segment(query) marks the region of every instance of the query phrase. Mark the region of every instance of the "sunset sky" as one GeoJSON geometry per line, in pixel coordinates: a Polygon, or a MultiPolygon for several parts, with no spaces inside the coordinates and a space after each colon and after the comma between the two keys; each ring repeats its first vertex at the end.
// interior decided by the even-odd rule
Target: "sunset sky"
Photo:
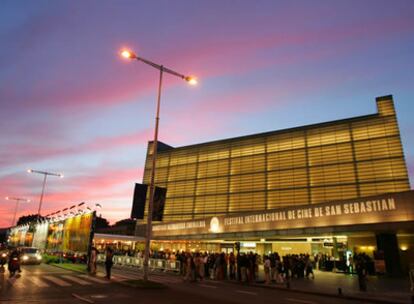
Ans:
{"type": "Polygon", "coordinates": [[[26,173],[27,168],[64,173],[64,179],[49,177],[44,200],[43,215],[80,202],[101,203],[102,215],[113,222],[130,216],[134,183],[142,181],[147,142],[152,139],[158,74],[156,70],[139,62],[122,60],[119,56],[120,48],[129,47],[143,57],[164,65],[184,74],[196,75],[200,82],[194,88],[178,78],[165,75],[163,88],[159,139],[173,147],[375,113],[375,97],[393,93],[411,184],[414,179],[414,1],[367,1],[285,1],[211,0],[91,1],[35,1],[1,0],[0,8],[0,227],[10,226],[15,203],[5,200],[5,196],[21,196],[33,201],[20,207],[19,215],[37,212],[43,176],[26,173]]]}

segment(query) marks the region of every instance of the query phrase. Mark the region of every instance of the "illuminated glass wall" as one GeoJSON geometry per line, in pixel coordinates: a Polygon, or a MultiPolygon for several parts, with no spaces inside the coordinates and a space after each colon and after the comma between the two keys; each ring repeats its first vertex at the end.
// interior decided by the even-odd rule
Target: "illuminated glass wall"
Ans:
{"type": "MultiPolygon", "coordinates": [[[[409,183],[392,96],[377,98],[378,113],[366,116],[278,131],[177,148],[173,148],[161,143],[159,147],[156,172],[156,185],[167,188],[167,198],[165,208],[164,221],[184,220],[237,212],[261,210],[301,204],[310,204],[400,191],[409,190],[409,183]]],[[[151,167],[151,145],[149,145],[143,183],[149,183],[151,167]]]]}

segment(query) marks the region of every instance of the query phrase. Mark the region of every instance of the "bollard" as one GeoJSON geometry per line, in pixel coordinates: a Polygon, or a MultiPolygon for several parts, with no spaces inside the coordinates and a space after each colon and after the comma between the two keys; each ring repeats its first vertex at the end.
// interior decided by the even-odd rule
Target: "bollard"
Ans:
{"type": "Polygon", "coordinates": [[[286,282],[286,288],[290,289],[290,282],[288,279],[286,282]]]}
{"type": "Polygon", "coordinates": [[[342,296],[342,290],[339,286],[338,289],[338,295],[342,296]]]}

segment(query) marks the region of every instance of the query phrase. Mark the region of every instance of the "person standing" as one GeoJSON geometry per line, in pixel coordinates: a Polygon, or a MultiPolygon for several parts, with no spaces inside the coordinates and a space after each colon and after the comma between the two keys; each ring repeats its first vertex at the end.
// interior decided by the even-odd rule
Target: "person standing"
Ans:
{"type": "Polygon", "coordinates": [[[185,270],[184,281],[190,281],[192,278],[192,268],[193,260],[191,254],[187,252],[184,259],[185,263],[185,270]]]}
{"type": "Polygon", "coordinates": [[[96,275],[97,267],[97,258],[98,252],[96,248],[94,247],[92,247],[90,255],[89,266],[89,271],[91,275],[96,275]]]}
{"type": "Polygon", "coordinates": [[[247,283],[247,271],[249,263],[248,257],[247,257],[245,253],[241,253],[243,254],[240,257],[240,264],[241,282],[243,283],[247,283]]]}
{"type": "Polygon", "coordinates": [[[365,292],[367,291],[366,274],[366,267],[365,262],[361,256],[356,259],[356,271],[358,276],[359,290],[365,292]]]}
{"type": "Polygon", "coordinates": [[[106,250],[105,266],[106,268],[106,278],[109,279],[111,278],[111,269],[113,265],[113,252],[112,248],[108,247],[106,250]]]}
{"type": "Polygon", "coordinates": [[[201,253],[198,256],[198,268],[197,270],[198,274],[197,274],[200,279],[201,282],[204,278],[205,269],[204,258],[201,253]]]}
{"type": "Polygon", "coordinates": [[[265,256],[264,259],[264,266],[265,280],[265,284],[270,284],[270,279],[271,265],[271,261],[269,257],[267,256],[265,256]]]}
{"type": "Polygon", "coordinates": [[[240,283],[242,281],[241,270],[241,266],[242,258],[239,251],[238,253],[237,251],[236,260],[236,269],[237,275],[237,279],[240,283]]]}
{"type": "Polygon", "coordinates": [[[236,258],[233,252],[231,252],[229,258],[229,277],[231,280],[235,280],[236,277],[235,272],[236,274],[236,258]]]}

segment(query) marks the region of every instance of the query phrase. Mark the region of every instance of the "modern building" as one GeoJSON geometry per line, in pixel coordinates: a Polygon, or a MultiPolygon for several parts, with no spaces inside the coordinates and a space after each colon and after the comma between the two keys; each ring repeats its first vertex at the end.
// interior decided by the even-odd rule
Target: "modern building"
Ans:
{"type": "MultiPolygon", "coordinates": [[[[409,260],[413,254],[414,195],[411,191],[392,95],[376,98],[377,113],[358,117],[227,139],[175,148],[159,141],[156,168],[155,185],[167,188],[163,223],[154,223],[153,236],[163,248],[221,251],[233,250],[234,241],[241,241],[242,249],[260,252],[277,251],[281,253],[326,253],[338,256],[338,250],[363,251],[371,255],[379,251],[385,252],[389,258],[403,254],[409,260]]],[[[143,182],[149,184],[151,170],[152,142],[148,146],[143,182]]]]}

